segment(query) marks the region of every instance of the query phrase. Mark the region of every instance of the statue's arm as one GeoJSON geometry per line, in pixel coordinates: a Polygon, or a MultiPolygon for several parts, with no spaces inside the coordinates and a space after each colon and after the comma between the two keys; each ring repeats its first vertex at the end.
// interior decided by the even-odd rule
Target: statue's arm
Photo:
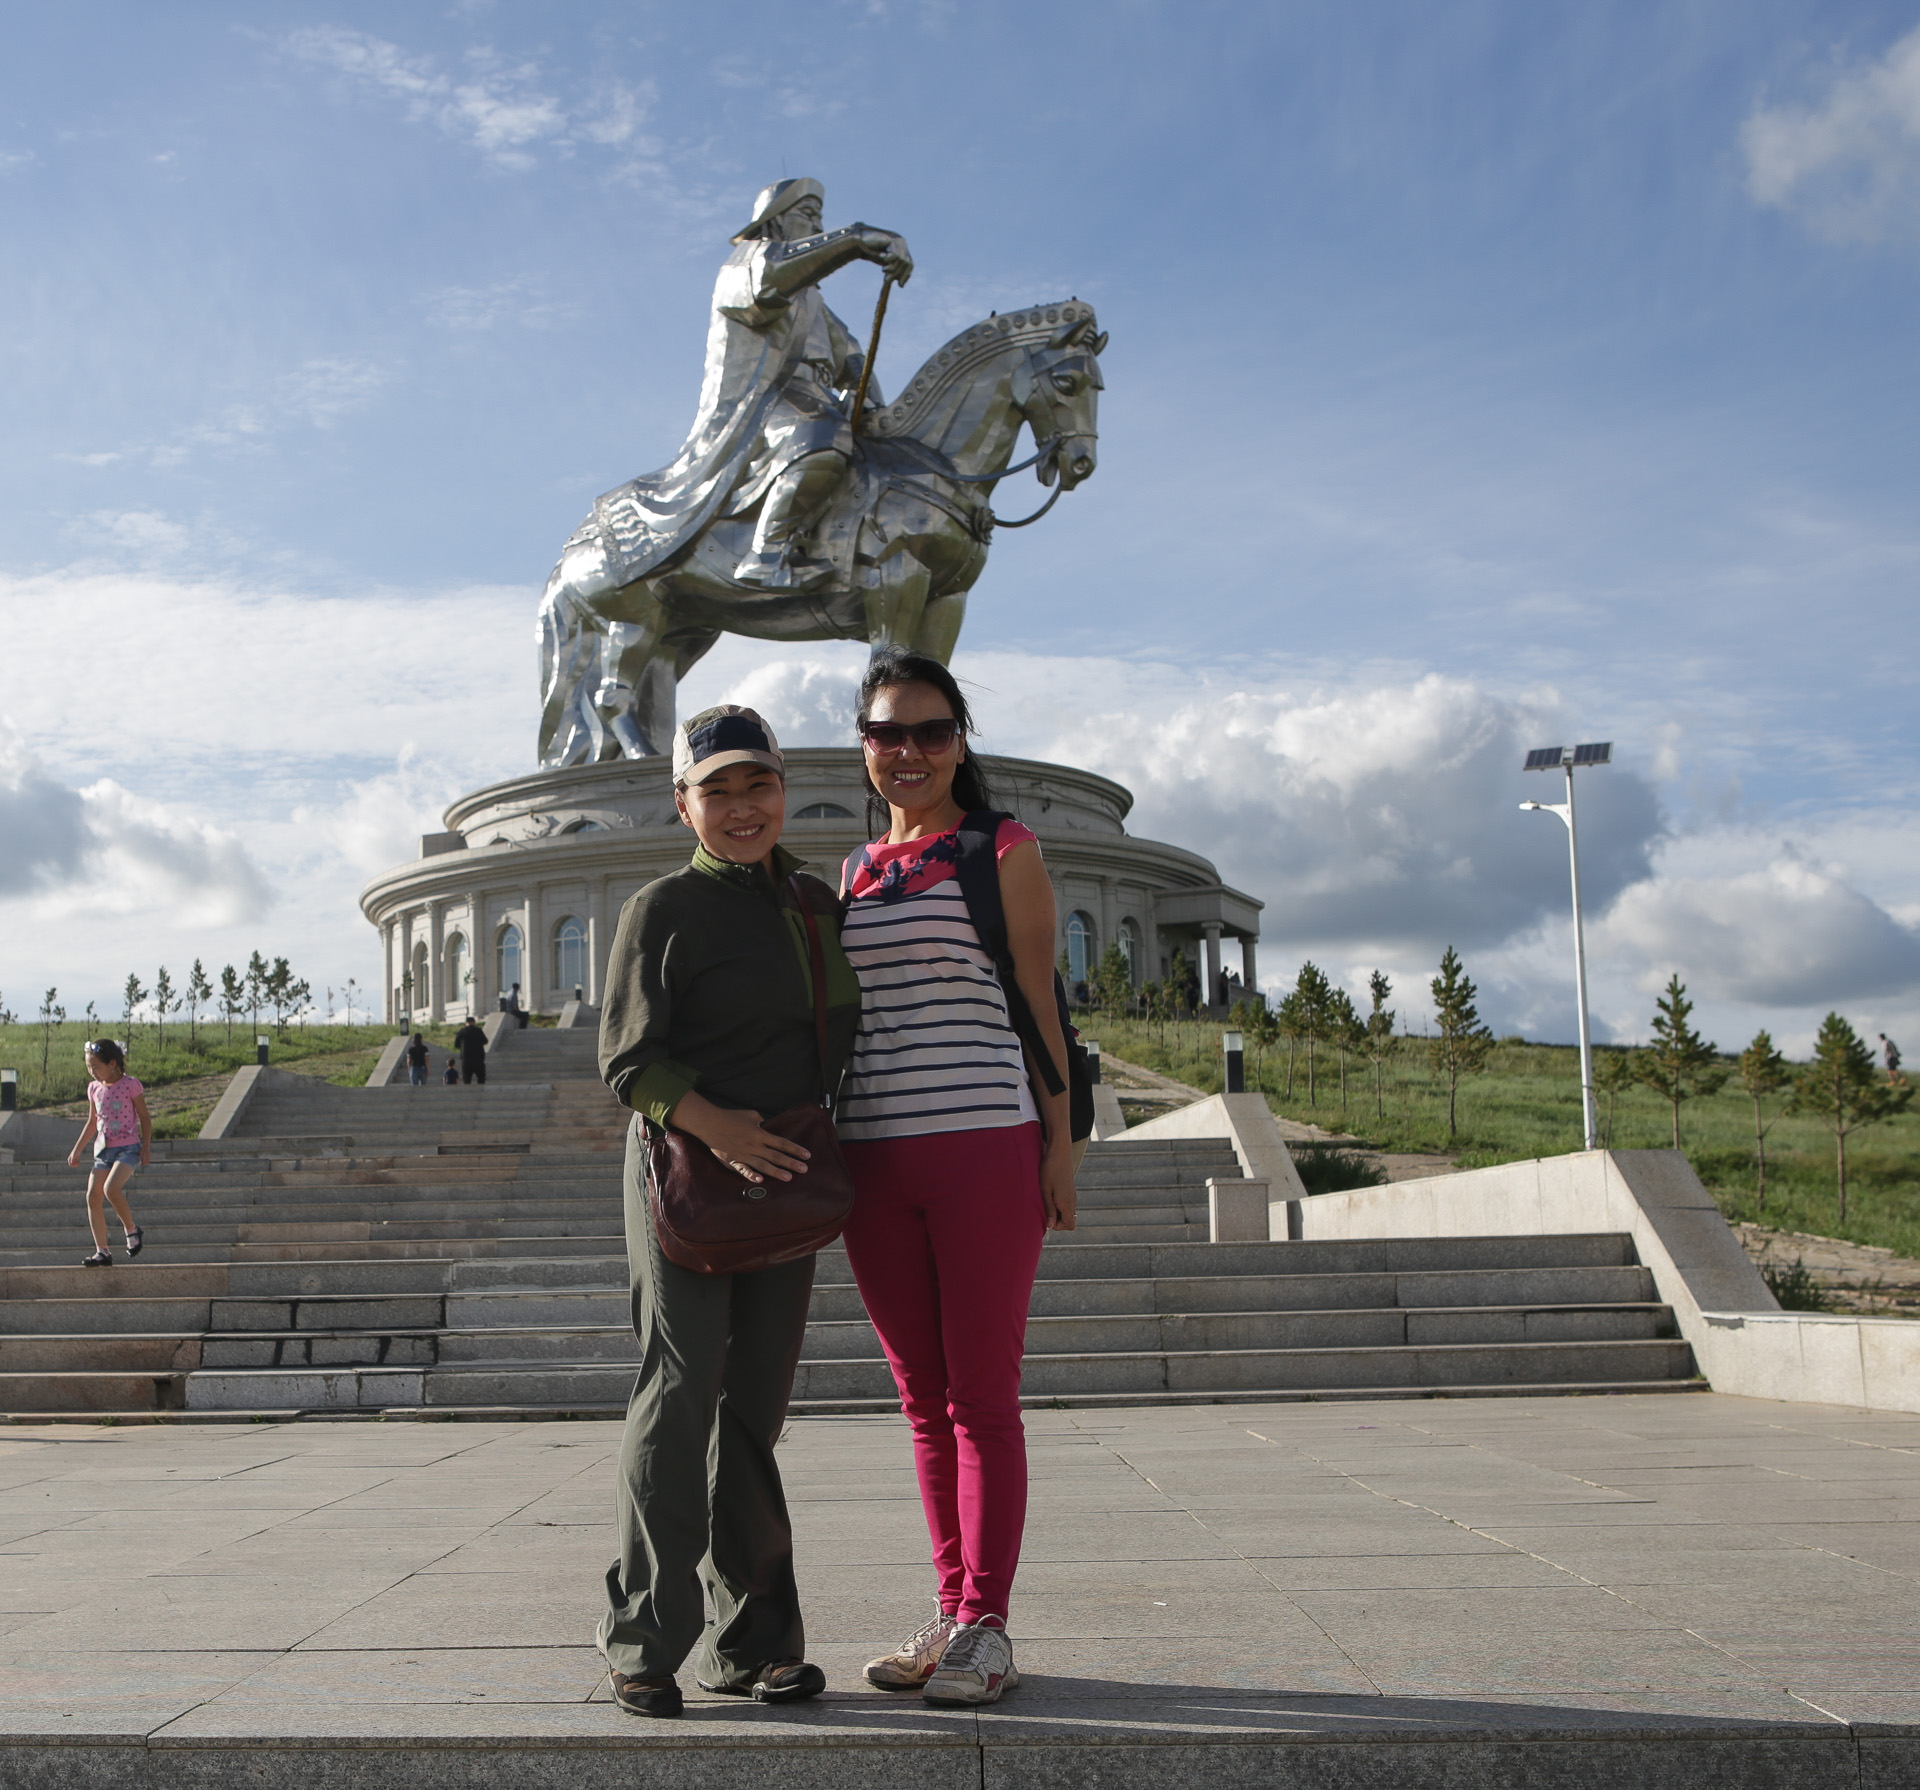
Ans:
{"type": "Polygon", "coordinates": [[[770,308],[786,301],[796,292],[857,260],[873,261],[902,285],[911,277],[913,262],[904,239],[895,233],[858,223],[791,243],[765,243],[756,298],[761,305],[770,308]]]}

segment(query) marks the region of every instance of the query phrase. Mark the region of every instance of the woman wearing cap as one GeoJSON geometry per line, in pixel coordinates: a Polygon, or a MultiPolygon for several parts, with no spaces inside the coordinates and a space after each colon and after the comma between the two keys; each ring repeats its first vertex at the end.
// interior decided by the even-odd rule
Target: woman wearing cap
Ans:
{"type": "MultiPolygon", "coordinates": [[[[869,785],[890,810],[890,830],[846,864],[844,939],[864,1000],[856,1048],[836,1109],[837,1130],[858,1197],[844,1236],[854,1274],[891,1366],[909,1422],[939,1587],[935,1615],[895,1650],[867,1665],[868,1681],[946,1705],[988,1704],[1019,1682],[1006,1625],[1028,1494],[1019,1387],[1026,1318],[1045,1230],[1075,1226],[1075,1186],[1067,1095],[1034,1086],[993,960],[984,949],[956,875],[962,819],[994,806],[969,744],[969,707],[944,664],[891,648],[874,655],[862,685],[858,719],[869,785]]],[[[1057,1067],[1067,1062],[1053,990],[1056,902],[1034,833],[1004,816],[992,841],[1014,975],[1057,1067]]]]}
{"type": "MultiPolygon", "coordinates": [[[[787,1512],[775,1453],[803,1340],[815,1264],[810,1257],[748,1273],[701,1274],[665,1259],[652,1226],[640,1117],[629,1131],[624,1180],[633,1316],[643,1356],[625,1427],[616,1500],[621,1555],[607,1571],[608,1610],[597,1631],[617,1703],[632,1714],[671,1716],[683,1706],[674,1674],[697,1644],[696,1678],[702,1688],[772,1702],[814,1697],[825,1687],[820,1669],[806,1662],[787,1512]]],[[[687,867],[647,885],[623,907],[612,948],[600,1040],[602,1076],[636,1115],[696,1137],[751,1181],[806,1173],[806,1150],[761,1128],[760,1118],[820,1096],[821,1075],[806,924],[783,889],[800,861],[777,845],[785,817],[784,762],[772,732],[752,710],[728,706],[699,713],[677,730],[673,756],[675,804],[699,843],[687,867]]],[[[838,903],[826,885],[802,879],[825,949],[829,1088],[839,1082],[858,1018],[859,988],[838,943],[838,903]]]]}

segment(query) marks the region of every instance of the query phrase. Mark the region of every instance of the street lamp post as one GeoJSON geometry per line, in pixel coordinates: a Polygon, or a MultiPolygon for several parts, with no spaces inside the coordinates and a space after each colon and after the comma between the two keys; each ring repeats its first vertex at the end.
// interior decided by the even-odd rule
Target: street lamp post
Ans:
{"type": "Polygon", "coordinates": [[[1608,765],[1611,760],[1611,741],[1565,748],[1559,746],[1528,751],[1524,771],[1563,769],[1566,786],[1565,804],[1526,802],[1520,805],[1523,810],[1551,812],[1563,820],[1569,835],[1573,928],[1585,1149],[1598,1149],[1597,1105],[1593,1077],[1575,807],[1574,769],[1608,765]]]}

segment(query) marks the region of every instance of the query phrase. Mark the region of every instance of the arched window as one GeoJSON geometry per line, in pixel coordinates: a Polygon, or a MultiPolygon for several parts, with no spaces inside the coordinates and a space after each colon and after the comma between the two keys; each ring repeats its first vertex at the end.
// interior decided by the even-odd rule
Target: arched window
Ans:
{"type": "Polygon", "coordinates": [[[796,811],[792,818],[800,820],[855,819],[853,812],[837,803],[822,801],[809,804],[796,811]]]}
{"type": "Polygon", "coordinates": [[[522,1005],[528,1005],[525,983],[524,942],[520,928],[515,924],[509,923],[497,934],[496,957],[498,976],[498,993],[504,997],[518,984],[522,989],[522,1005]]]}
{"type": "Polygon", "coordinates": [[[444,947],[445,973],[444,1002],[459,1002],[471,1000],[467,944],[462,934],[455,932],[446,939],[444,947]]]}
{"type": "Polygon", "coordinates": [[[1144,956],[1140,928],[1133,918],[1125,918],[1120,924],[1117,942],[1127,964],[1130,983],[1137,987],[1143,979],[1144,956]]]}
{"type": "Polygon", "coordinates": [[[1069,914],[1066,924],[1066,943],[1068,963],[1067,981],[1070,985],[1089,981],[1096,961],[1094,948],[1095,936],[1093,921],[1086,913],[1076,910],[1069,914]]]}
{"type": "Polygon", "coordinates": [[[429,956],[426,942],[420,941],[415,943],[412,954],[411,971],[411,986],[407,996],[411,1009],[419,1009],[427,1006],[430,1000],[429,979],[429,956]]]}
{"type": "Polygon", "coordinates": [[[589,818],[581,818],[569,823],[560,829],[563,834],[573,834],[608,830],[603,822],[589,818]]]}
{"type": "Polygon", "coordinates": [[[570,916],[558,922],[553,935],[553,973],[555,986],[563,998],[576,987],[584,990],[588,980],[587,930],[583,922],[570,916]]]}

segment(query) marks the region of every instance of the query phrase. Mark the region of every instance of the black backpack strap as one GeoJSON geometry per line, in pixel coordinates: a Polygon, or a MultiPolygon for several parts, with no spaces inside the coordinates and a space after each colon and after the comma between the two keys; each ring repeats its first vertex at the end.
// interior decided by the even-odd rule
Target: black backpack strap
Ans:
{"type": "Polygon", "coordinates": [[[1001,812],[984,810],[966,814],[957,832],[956,876],[971,919],[985,951],[993,961],[1007,1000],[1009,1022],[1039,1073],[1049,1095],[1056,1096],[1068,1086],[1044,1040],[1018,981],[1010,950],[998,872],[997,837],[1001,822],[1014,817],[1001,812]]]}

